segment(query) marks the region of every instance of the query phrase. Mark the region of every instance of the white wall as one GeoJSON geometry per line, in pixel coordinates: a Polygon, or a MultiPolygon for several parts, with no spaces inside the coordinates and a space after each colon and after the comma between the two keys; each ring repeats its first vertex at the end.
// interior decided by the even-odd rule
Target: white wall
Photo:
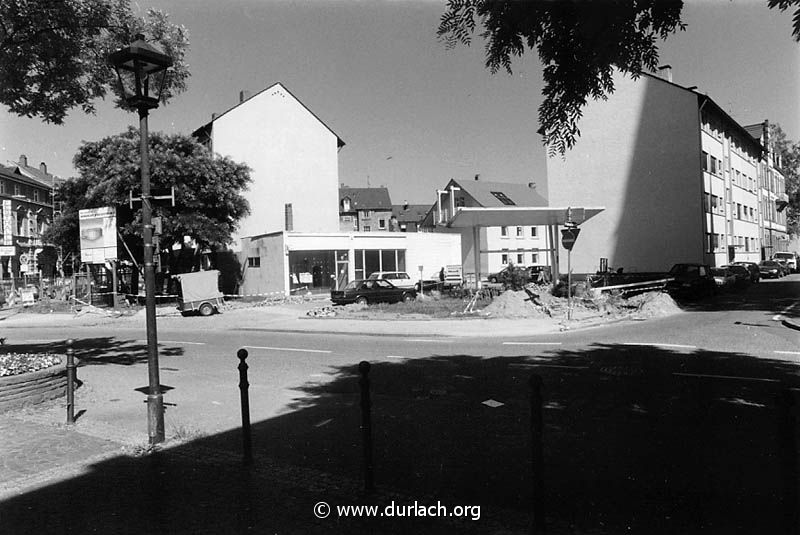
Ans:
{"type": "Polygon", "coordinates": [[[212,144],[214,152],[247,164],[251,169],[252,182],[245,196],[250,203],[251,215],[242,221],[234,245],[239,243],[238,237],[257,235],[284,230],[284,207],[287,202],[293,205],[293,230],[307,232],[334,232],[338,230],[338,158],[337,137],[286,90],[280,84],[276,84],[220,116],[214,121],[212,131],[212,144]]]}
{"type": "MultiPolygon", "coordinates": [[[[699,262],[703,260],[704,239],[702,201],[703,184],[700,157],[699,123],[696,97],[691,93],[661,81],[642,76],[637,82],[617,75],[615,79],[616,90],[607,101],[592,101],[585,108],[579,123],[581,134],[575,147],[564,156],[547,158],[550,206],[604,206],[606,210],[581,225],[581,233],[572,252],[572,268],[575,273],[593,273],[598,270],[600,258],[608,258],[610,267],[622,267],[629,271],[665,271],[675,262],[699,262]]],[[[560,270],[566,272],[567,253],[561,250],[560,270]]]]}

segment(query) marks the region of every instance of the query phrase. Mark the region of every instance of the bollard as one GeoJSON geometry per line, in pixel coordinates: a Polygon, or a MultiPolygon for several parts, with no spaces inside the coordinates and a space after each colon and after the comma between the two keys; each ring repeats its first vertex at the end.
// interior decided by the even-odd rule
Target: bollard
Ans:
{"type": "Polygon", "coordinates": [[[782,482],[783,530],[785,534],[796,534],[800,521],[798,483],[798,476],[797,443],[795,431],[797,424],[795,395],[790,388],[785,388],[778,394],[778,403],[779,427],[778,431],[782,482]]]}
{"type": "Polygon", "coordinates": [[[236,353],[240,361],[238,367],[240,380],[239,382],[241,405],[242,426],[243,448],[243,462],[247,465],[252,464],[253,460],[251,435],[249,397],[248,391],[249,385],[247,373],[248,367],[245,361],[248,355],[247,350],[242,348],[236,353]]]}
{"type": "Polygon", "coordinates": [[[533,518],[531,526],[531,534],[537,535],[545,532],[544,500],[543,455],[543,429],[542,396],[541,392],[542,378],[534,373],[530,378],[529,382],[531,390],[531,435],[532,483],[533,498],[532,507],[533,518]]]}
{"type": "Polygon", "coordinates": [[[364,458],[364,487],[366,492],[372,492],[374,488],[373,459],[371,425],[371,412],[370,383],[368,375],[370,370],[370,364],[366,361],[360,361],[358,368],[361,375],[359,382],[361,397],[362,425],[361,423],[364,458]]]}
{"type": "Polygon", "coordinates": [[[74,424],[74,394],[76,378],[76,366],[74,360],[73,340],[69,338],[66,342],[66,358],[67,360],[66,365],[67,383],[66,387],[67,405],[67,424],[74,424]]]}

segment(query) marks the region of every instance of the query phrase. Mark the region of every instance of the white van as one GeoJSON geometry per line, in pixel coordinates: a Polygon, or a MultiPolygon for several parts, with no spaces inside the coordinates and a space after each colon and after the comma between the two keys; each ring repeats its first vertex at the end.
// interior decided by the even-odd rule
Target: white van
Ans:
{"type": "Polygon", "coordinates": [[[384,280],[388,281],[395,286],[401,288],[412,288],[415,286],[414,282],[406,272],[394,271],[377,271],[379,272],[374,272],[369,275],[368,280],[384,280]]]}
{"type": "Polygon", "coordinates": [[[777,252],[773,254],[772,260],[785,261],[791,272],[798,272],[797,254],[793,252],[777,252]]]}

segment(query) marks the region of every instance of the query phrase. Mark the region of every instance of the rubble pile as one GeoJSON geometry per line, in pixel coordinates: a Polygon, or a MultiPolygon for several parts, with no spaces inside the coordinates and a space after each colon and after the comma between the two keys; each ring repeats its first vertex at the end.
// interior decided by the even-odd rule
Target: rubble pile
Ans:
{"type": "MultiPolygon", "coordinates": [[[[617,295],[601,294],[596,297],[591,297],[587,294],[573,298],[572,315],[574,319],[596,318],[615,319],[627,317],[638,318],[650,318],[667,316],[679,312],[680,308],[668,294],[662,292],[654,291],[640,294],[627,299],[617,295]]],[[[496,297],[481,312],[492,317],[509,318],[566,317],[568,306],[567,298],[552,296],[546,286],[530,285],[521,291],[507,291],[496,297]]]]}

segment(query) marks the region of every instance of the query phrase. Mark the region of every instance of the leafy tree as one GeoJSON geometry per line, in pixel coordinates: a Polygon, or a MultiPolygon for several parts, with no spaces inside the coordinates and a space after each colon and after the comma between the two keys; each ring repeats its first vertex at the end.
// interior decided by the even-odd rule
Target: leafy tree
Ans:
{"type": "Polygon", "coordinates": [[[143,33],[157,46],[173,58],[174,64],[169,71],[162,98],[164,102],[185,89],[189,73],[185,57],[188,46],[188,33],[185,28],[170,23],[166,14],[151,8],[142,19],[131,12],[129,0],[0,0],[0,100],[11,112],[21,116],[40,117],[46,122],[62,124],[69,110],[79,107],[86,113],[94,113],[96,99],[103,98],[110,92],[116,96],[116,106],[124,107],[114,72],[107,60],[109,53],[129,44],[137,33],[143,33]]]}
{"type": "MultiPolygon", "coordinates": [[[[240,219],[249,213],[249,206],[242,193],[250,181],[250,171],[247,166],[222,157],[215,157],[191,136],[151,133],[149,137],[152,190],[175,188],[176,207],[154,204],[154,216],[161,216],[163,230],[159,241],[163,250],[170,250],[175,244],[184,245],[184,236],[192,237],[202,248],[218,249],[230,241],[240,219]]],[[[44,240],[63,248],[65,253],[79,251],[78,214],[79,209],[109,206],[128,207],[129,191],[136,197],[141,195],[139,131],[130,127],[125,133],[82,144],[73,162],[80,175],[67,181],[59,189],[57,194],[63,206],[62,213],[45,233],[44,240]]],[[[121,233],[139,263],[142,257],[141,208],[118,221],[121,233]]]]}
{"type": "MultiPolygon", "coordinates": [[[[614,90],[612,75],[615,69],[636,78],[644,72],[657,70],[659,54],[657,42],[685,28],[681,15],[683,4],[682,0],[619,0],[597,1],[586,0],[532,1],[508,0],[448,0],[447,9],[441,17],[437,33],[449,49],[460,44],[470,45],[478,24],[483,27],[480,36],[485,42],[486,66],[493,74],[502,69],[511,74],[512,57],[520,57],[529,49],[536,49],[543,67],[544,99],[538,110],[540,131],[550,154],[563,154],[574,146],[580,134],[578,123],[588,99],[606,99],[614,90]]],[[[768,0],[768,6],[784,11],[791,6],[800,6],[800,0],[768,0]]],[[[800,8],[794,14],[793,36],[800,42],[800,8]]]]}
{"type": "Polygon", "coordinates": [[[775,149],[781,157],[781,171],[785,179],[786,191],[789,199],[789,203],[786,209],[787,219],[787,231],[791,234],[800,236],[800,143],[790,141],[779,124],[770,124],[770,139],[775,145],[775,149]]]}

